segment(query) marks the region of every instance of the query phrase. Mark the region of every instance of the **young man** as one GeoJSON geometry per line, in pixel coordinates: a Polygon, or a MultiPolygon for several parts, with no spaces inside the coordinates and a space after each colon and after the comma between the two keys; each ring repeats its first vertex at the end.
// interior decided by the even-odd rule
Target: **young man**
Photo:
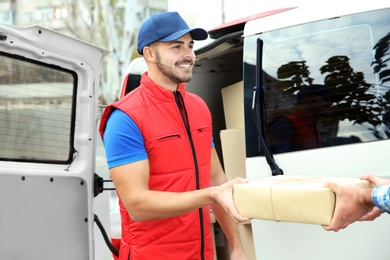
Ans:
{"type": "Polygon", "coordinates": [[[211,115],[205,103],[196,95],[186,92],[185,83],[191,80],[195,57],[193,49],[194,40],[204,40],[209,36],[204,29],[198,28],[191,29],[177,12],[163,12],[150,17],[141,26],[138,37],[138,51],[144,58],[147,64],[148,71],[142,75],[140,86],[115,103],[107,107],[102,116],[100,131],[104,142],[110,174],[120,199],[120,207],[122,219],[122,238],[119,256],[119,260],[176,259],[201,259],[210,260],[214,258],[212,235],[210,229],[210,205],[232,247],[231,259],[243,260],[247,258],[242,248],[236,222],[248,221],[237,212],[232,198],[233,184],[247,181],[242,179],[237,179],[227,182],[212,141],[212,128],[211,115]]]}
{"type": "Polygon", "coordinates": [[[336,195],[336,206],[333,218],[329,226],[323,226],[324,229],[328,231],[338,231],[345,228],[349,225],[356,221],[371,221],[377,218],[384,212],[390,213],[390,180],[377,177],[370,175],[362,176],[360,179],[367,180],[376,185],[376,187],[372,189],[364,189],[352,186],[341,186],[334,183],[328,183],[324,186],[333,190],[336,195]]]}

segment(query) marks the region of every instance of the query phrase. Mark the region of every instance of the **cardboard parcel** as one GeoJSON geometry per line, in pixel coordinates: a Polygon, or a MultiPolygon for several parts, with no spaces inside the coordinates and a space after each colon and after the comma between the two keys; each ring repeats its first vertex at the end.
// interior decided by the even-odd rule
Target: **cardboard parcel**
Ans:
{"type": "Polygon", "coordinates": [[[373,184],[365,180],[361,180],[357,178],[331,177],[305,176],[298,176],[280,175],[267,178],[251,181],[247,183],[234,185],[234,198],[237,209],[240,214],[248,218],[301,223],[326,225],[330,224],[334,211],[336,199],[334,192],[331,190],[322,186],[329,181],[335,182],[341,185],[351,185],[363,188],[372,188],[373,184]]]}

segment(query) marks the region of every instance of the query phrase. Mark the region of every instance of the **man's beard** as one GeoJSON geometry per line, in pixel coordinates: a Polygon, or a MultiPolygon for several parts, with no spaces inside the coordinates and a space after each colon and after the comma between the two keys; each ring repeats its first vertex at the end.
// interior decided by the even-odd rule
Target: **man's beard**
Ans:
{"type": "MultiPolygon", "coordinates": [[[[184,76],[181,77],[173,72],[168,66],[164,65],[161,61],[161,57],[158,51],[156,53],[157,60],[156,65],[160,72],[170,80],[176,84],[179,84],[185,82],[189,82],[192,78],[192,73],[190,72],[184,76]]],[[[180,62],[191,62],[192,64],[192,60],[184,60],[180,62]]]]}

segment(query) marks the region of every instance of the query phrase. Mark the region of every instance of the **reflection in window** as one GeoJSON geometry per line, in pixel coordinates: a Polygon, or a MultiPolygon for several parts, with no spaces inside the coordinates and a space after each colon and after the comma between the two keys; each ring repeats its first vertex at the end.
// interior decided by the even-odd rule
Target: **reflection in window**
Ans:
{"type": "Polygon", "coordinates": [[[0,160],[56,162],[69,162],[72,152],[72,119],[73,99],[75,87],[75,75],[67,71],[54,67],[47,66],[22,59],[0,54],[0,142],[3,146],[0,150],[0,160]]]}
{"type": "MultiPolygon", "coordinates": [[[[277,153],[385,139],[390,138],[389,123],[390,79],[389,60],[390,32],[384,24],[388,24],[390,15],[389,10],[360,14],[306,24],[261,34],[260,38],[264,43],[262,60],[264,77],[264,134],[272,152],[277,153]]],[[[254,36],[246,41],[244,70],[245,88],[249,90],[254,84],[252,79],[255,69],[253,58],[255,43],[259,36],[254,36]]],[[[253,134],[251,118],[247,115],[246,124],[246,134],[250,139],[253,134]]],[[[258,154],[258,148],[253,147],[246,150],[251,156],[258,154]]],[[[245,112],[250,115],[250,109],[248,105],[245,112]]],[[[247,145],[253,143],[247,139],[247,145]]]]}

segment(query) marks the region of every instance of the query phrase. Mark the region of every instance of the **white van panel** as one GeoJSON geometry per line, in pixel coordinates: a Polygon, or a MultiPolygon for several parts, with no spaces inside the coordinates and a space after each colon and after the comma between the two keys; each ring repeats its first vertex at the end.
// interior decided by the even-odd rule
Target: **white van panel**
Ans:
{"type": "MultiPolygon", "coordinates": [[[[327,232],[319,225],[258,220],[252,220],[253,236],[257,260],[284,260],[288,259],[313,260],[340,260],[351,259],[358,260],[377,259],[384,260],[389,258],[387,250],[383,250],[390,240],[390,235],[385,228],[390,226],[390,216],[384,215],[372,222],[357,222],[338,232],[327,232]]],[[[388,152],[390,148],[390,140],[356,144],[279,154],[274,156],[279,166],[286,175],[326,176],[349,177],[357,177],[364,174],[372,174],[385,177],[389,175],[388,168],[388,152]]],[[[246,158],[247,179],[254,180],[272,175],[264,157],[246,158]]]]}

